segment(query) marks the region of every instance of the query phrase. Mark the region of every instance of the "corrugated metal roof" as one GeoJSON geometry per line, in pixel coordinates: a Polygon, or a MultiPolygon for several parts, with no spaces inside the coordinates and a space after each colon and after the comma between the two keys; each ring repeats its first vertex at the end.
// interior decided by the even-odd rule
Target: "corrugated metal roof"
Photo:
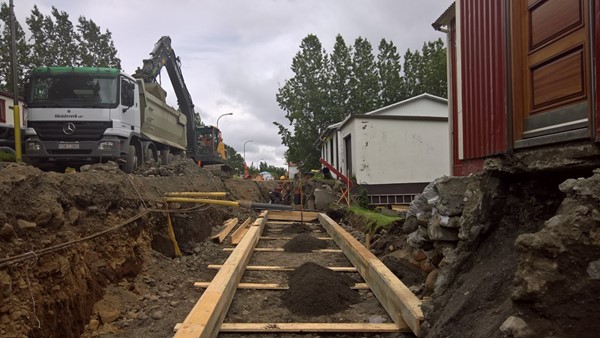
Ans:
{"type": "Polygon", "coordinates": [[[432,22],[432,27],[436,30],[441,30],[441,27],[446,26],[450,24],[451,20],[455,18],[455,3],[452,3],[440,16],[433,24],[432,22]]]}

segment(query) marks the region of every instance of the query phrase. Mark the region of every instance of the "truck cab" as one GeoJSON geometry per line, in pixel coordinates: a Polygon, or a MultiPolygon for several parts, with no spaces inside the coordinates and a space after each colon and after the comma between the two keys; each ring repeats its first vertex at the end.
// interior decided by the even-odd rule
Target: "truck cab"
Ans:
{"type": "Polygon", "coordinates": [[[42,67],[33,70],[26,91],[26,100],[29,111],[26,129],[26,155],[34,163],[47,162],[77,164],[103,162],[109,160],[127,162],[128,149],[133,136],[140,134],[140,105],[136,80],[132,77],[116,69],[92,67],[42,67]]]}

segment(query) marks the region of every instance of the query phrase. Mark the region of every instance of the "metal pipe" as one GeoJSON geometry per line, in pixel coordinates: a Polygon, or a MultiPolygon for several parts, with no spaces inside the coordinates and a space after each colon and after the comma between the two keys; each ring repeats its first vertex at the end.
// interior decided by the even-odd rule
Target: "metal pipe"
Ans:
{"type": "Polygon", "coordinates": [[[21,162],[22,158],[21,131],[21,121],[19,109],[18,90],[17,62],[16,47],[16,27],[13,0],[9,0],[10,29],[11,33],[11,57],[13,81],[13,119],[15,146],[15,158],[16,162],[21,162]]]}
{"type": "Polygon", "coordinates": [[[193,203],[208,204],[212,204],[228,206],[239,207],[240,206],[239,202],[235,201],[222,200],[208,199],[195,198],[173,197],[168,197],[164,200],[167,202],[184,203],[193,203]]]}

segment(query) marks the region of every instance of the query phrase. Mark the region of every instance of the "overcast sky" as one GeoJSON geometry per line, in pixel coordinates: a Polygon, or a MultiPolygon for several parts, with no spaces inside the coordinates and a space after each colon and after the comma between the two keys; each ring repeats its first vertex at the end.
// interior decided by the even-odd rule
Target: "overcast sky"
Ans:
{"type": "MultiPolygon", "coordinates": [[[[393,41],[402,56],[407,49],[420,49],[425,41],[446,37],[442,33],[434,31],[431,25],[453,1],[449,0],[175,0],[167,1],[145,0],[19,0],[14,2],[17,19],[25,29],[25,20],[36,3],[44,15],[50,15],[52,6],[68,13],[74,25],[80,15],[96,22],[103,30],[110,29],[124,71],[131,74],[140,66],[161,36],[171,36],[174,51],[181,60],[183,74],[197,111],[205,124],[215,125],[220,114],[231,113],[235,115],[222,117],[219,122],[225,142],[242,154],[245,141],[254,140],[246,145],[245,153],[248,164],[264,161],[271,165],[286,166],[283,155],[285,150],[273,121],[289,124],[275,99],[277,91],[293,74],[290,69],[292,59],[298,51],[301,40],[309,34],[315,34],[330,54],[336,35],[340,33],[348,45],[360,36],[367,38],[373,46],[375,54],[381,38],[393,41]]],[[[175,107],[177,103],[165,70],[162,75],[162,84],[169,93],[168,102],[175,107]]]]}

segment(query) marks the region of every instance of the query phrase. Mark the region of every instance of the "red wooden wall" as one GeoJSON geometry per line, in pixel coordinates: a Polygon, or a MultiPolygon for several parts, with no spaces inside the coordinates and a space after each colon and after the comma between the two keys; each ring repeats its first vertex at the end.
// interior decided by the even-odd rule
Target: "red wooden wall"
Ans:
{"type": "Polygon", "coordinates": [[[506,152],[508,148],[507,130],[508,126],[507,110],[506,67],[507,67],[505,21],[507,13],[505,1],[491,0],[484,1],[478,0],[463,0],[460,6],[461,17],[462,91],[463,126],[462,130],[463,146],[463,160],[481,159],[486,156],[506,152]]]}

